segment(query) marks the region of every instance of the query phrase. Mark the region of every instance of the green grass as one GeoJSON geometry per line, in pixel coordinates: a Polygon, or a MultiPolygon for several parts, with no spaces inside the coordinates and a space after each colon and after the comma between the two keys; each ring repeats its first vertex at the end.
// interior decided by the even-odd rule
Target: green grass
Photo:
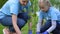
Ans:
{"type": "MultiPolygon", "coordinates": [[[[22,30],[22,34],[28,34],[28,24],[27,24],[22,28],[21,32],[22,30]]],[[[3,34],[3,31],[2,31],[4,27],[5,26],[0,25],[0,34],[3,34]]],[[[35,34],[35,28],[34,27],[36,26],[32,27],[33,33],[34,34],[35,34]]]]}
{"type": "MultiPolygon", "coordinates": [[[[27,34],[28,32],[28,26],[26,25],[22,30],[22,34],[27,34]]],[[[3,31],[2,31],[4,27],[5,26],[0,25],[0,34],[3,34],[3,31]]]]}
{"type": "MultiPolygon", "coordinates": [[[[24,34],[27,34],[28,32],[28,26],[27,25],[22,29],[22,33],[24,34]]],[[[0,25],[0,34],[3,34],[3,31],[2,31],[4,27],[5,26],[0,25]]]]}
{"type": "Polygon", "coordinates": [[[4,26],[0,25],[0,34],[3,34],[2,29],[3,31],[4,26]]]}
{"type": "MultiPolygon", "coordinates": [[[[37,21],[37,17],[33,17],[32,20],[32,28],[33,34],[36,34],[36,27],[37,21]]],[[[21,32],[22,30],[22,34],[28,34],[28,23],[22,28],[21,32]]],[[[3,34],[2,29],[3,31],[4,26],[0,25],[0,34],[3,34]]]]}
{"type": "MultiPolygon", "coordinates": [[[[33,34],[36,34],[36,28],[37,18],[35,16],[32,20],[32,28],[33,34]]],[[[22,28],[21,32],[22,30],[22,34],[28,34],[28,23],[22,28]]],[[[3,34],[2,29],[3,31],[4,26],[0,25],[0,34],[3,34]]]]}

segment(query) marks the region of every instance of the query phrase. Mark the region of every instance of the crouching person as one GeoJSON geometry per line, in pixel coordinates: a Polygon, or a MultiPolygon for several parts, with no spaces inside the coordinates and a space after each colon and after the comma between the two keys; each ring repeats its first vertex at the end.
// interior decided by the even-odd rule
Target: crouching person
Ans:
{"type": "MultiPolygon", "coordinates": [[[[1,9],[0,14],[0,22],[2,25],[8,27],[3,30],[4,34],[21,34],[21,30],[25,25],[30,18],[29,14],[29,10],[28,10],[31,5],[30,0],[8,0],[3,6],[1,9]]],[[[31,21],[29,24],[29,34],[32,34],[31,25],[31,21]]]]}
{"type": "Polygon", "coordinates": [[[42,34],[40,33],[44,34],[48,34],[51,33],[56,34],[60,34],[60,14],[59,10],[52,6],[51,5],[49,1],[50,0],[40,0],[39,3],[39,8],[41,9],[40,12],[38,20],[37,29],[37,30],[36,34],[42,34]],[[46,21],[44,25],[42,25],[42,23],[45,18],[45,22],[46,21]]]}

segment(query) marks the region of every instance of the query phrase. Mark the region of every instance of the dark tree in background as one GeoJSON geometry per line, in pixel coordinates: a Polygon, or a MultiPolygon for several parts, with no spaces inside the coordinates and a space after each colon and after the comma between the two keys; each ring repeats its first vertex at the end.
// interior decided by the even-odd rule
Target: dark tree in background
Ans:
{"type": "Polygon", "coordinates": [[[3,5],[3,4],[8,0],[0,0],[0,9],[3,5]]]}

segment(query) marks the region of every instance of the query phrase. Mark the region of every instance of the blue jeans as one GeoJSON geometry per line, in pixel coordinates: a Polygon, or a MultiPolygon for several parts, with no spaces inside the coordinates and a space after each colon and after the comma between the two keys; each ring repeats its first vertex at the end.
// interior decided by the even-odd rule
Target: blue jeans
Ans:
{"type": "MultiPolygon", "coordinates": [[[[17,20],[17,24],[20,29],[21,30],[25,24],[26,24],[28,19],[29,19],[28,13],[27,12],[25,13],[19,13],[18,16],[17,20]]],[[[1,24],[8,27],[11,32],[15,32],[14,27],[13,29],[12,18],[11,16],[6,16],[2,19],[1,20],[1,24]]]]}
{"type": "MultiPolygon", "coordinates": [[[[51,20],[49,20],[44,24],[46,25],[43,25],[41,29],[41,33],[45,32],[45,31],[51,27],[51,20]]],[[[60,25],[59,21],[56,21],[57,25],[56,23],[57,26],[55,30],[51,32],[54,34],[60,34],[60,25]]]]}
{"type": "Polygon", "coordinates": [[[20,18],[26,21],[26,23],[28,19],[29,20],[31,18],[28,14],[28,12],[22,12],[24,13],[20,13],[18,14],[18,18],[20,18]]]}

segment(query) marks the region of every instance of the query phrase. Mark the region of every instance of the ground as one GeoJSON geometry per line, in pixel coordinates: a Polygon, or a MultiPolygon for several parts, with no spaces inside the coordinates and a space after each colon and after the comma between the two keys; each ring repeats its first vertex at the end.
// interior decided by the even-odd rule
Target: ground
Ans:
{"type": "MultiPolygon", "coordinates": [[[[36,34],[36,28],[37,20],[37,16],[32,15],[34,16],[31,18],[32,26],[32,28],[33,34],[36,34]]],[[[28,23],[23,27],[22,32],[22,34],[28,34],[28,23]]],[[[0,34],[3,34],[2,29],[3,31],[4,25],[3,27],[0,23],[0,34]]]]}

